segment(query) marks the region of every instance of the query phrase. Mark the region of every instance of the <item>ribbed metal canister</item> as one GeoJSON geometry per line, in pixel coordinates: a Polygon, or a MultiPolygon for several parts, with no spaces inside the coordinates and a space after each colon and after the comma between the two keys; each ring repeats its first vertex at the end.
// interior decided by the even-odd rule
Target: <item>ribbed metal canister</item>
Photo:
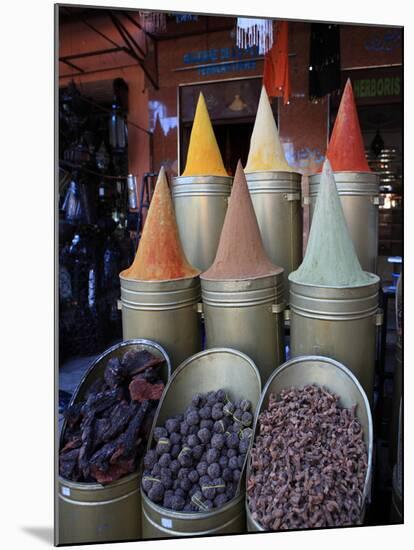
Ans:
{"type": "Polygon", "coordinates": [[[303,254],[302,245],[303,230],[301,196],[301,174],[293,172],[264,171],[258,172],[246,173],[246,178],[260,230],[264,247],[269,258],[276,265],[283,267],[285,275],[285,287],[287,293],[288,283],[287,278],[290,272],[296,270],[301,263],[303,254]]]}
{"type": "Polygon", "coordinates": [[[396,334],[395,365],[393,381],[392,411],[390,433],[390,464],[393,465],[397,462],[397,454],[399,431],[399,426],[400,404],[402,397],[403,360],[403,344],[402,340],[403,334],[403,324],[402,320],[403,316],[402,283],[402,275],[400,275],[396,287],[395,313],[396,325],[396,334]]]}
{"type": "Polygon", "coordinates": [[[157,341],[165,348],[170,358],[173,370],[188,357],[201,350],[201,323],[197,308],[201,293],[199,277],[185,279],[162,281],[141,281],[125,278],[120,275],[121,289],[121,300],[123,335],[123,339],[138,338],[145,338],[157,341]]]}
{"type": "MultiPolygon", "coordinates": [[[[378,253],[378,216],[379,194],[379,178],[377,174],[370,172],[334,172],[334,177],[350,235],[354,245],[362,269],[376,274],[378,253]]],[[[321,174],[310,176],[309,184],[310,223],[311,223],[321,178],[321,174]]]]}
{"type": "MultiPolygon", "coordinates": [[[[107,485],[96,483],[75,482],[67,480],[59,475],[57,480],[56,531],[58,544],[69,544],[137,540],[142,537],[140,508],[141,510],[141,499],[139,489],[141,470],[107,485]]],[[[71,400],[70,406],[85,399],[86,392],[95,380],[102,377],[108,361],[114,357],[121,357],[126,351],[134,349],[141,350],[148,350],[156,356],[164,358],[165,362],[162,366],[161,376],[166,385],[172,372],[169,357],[163,348],[155,342],[143,339],[137,339],[120,343],[108,349],[94,361],[81,381],[71,400]]],[[[60,439],[62,443],[66,427],[66,420],[62,427],[60,439]]]]}
{"type": "Polygon", "coordinates": [[[403,448],[402,440],[403,436],[402,425],[402,396],[399,401],[398,435],[396,464],[394,465],[392,477],[392,493],[391,512],[390,516],[393,523],[402,523],[403,521],[404,510],[403,503],[403,481],[402,477],[403,465],[403,448]]]}
{"type": "MultiPolygon", "coordinates": [[[[234,400],[242,397],[252,402],[252,409],[255,413],[261,391],[261,385],[259,373],[254,363],[249,357],[237,350],[220,348],[203,351],[186,360],[173,374],[160,402],[153,424],[152,433],[156,426],[162,426],[169,417],[182,413],[190,404],[195,393],[204,393],[221,388],[225,389],[230,399],[234,400]]],[[[238,534],[245,532],[246,528],[245,508],[244,504],[245,486],[244,465],[238,490],[235,497],[222,507],[208,512],[176,512],[153,503],[145,494],[141,484],[143,538],[189,537],[203,535],[238,534]]],[[[152,435],[147,447],[152,448],[152,435]]]]}
{"type": "Polygon", "coordinates": [[[216,253],[224,220],[227,210],[228,198],[231,192],[232,178],[224,176],[181,176],[172,179],[172,197],[181,241],[186,256],[191,265],[203,271],[207,270],[213,263],[216,253]]]}
{"type": "MultiPolygon", "coordinates": [[[[362,500],[363,502],[360,519],[360,523],[363,523],[366,503],[370,496],[372,471],[373,435],[373,425],[369,402],[361,385],[351,371],[342,364],[330,358],[309,355],[292,359],[283,364],[272,374],[263,390],[255,415],[253,431],[255,439],[259,432],[258,416],[268,407],[270,394],[275,394],[277,398],[283,389],[291,387],[303,387],[308,384],[315,384],[323,386],[340,397],[340,407],[349,408],[356,404],[356,412],[362,426],[364,434],[364,439],[367,449],[368,459],[362,500]]],[[[253,518],[248,502],[248,498],[246,493],[246,509],[247,527],[249,532],[256,532],[266,530],[253,518]]],[[[247,478],[248,480],[251,468],[250,454],[247,463],[247,478]]]]}
{"type": "Polygon", "coordinates": [[[377,326],[383,321],[378,306],[379,277],[371,273],[372,283],[356,287],[330,287],[299,283],[290,280],[290,342],[291,358],[306,355],[319,355],[331,357],[345,365],[357,376],[371,403],[373,398],[373,391],[377,330],[377,326]]]}
{"type": "Polygon", "coordinates": [[[211,348],[224,346],[240,350],[252,358],[260,372],[263,385],[274,369],[284,361],[284,319],[283,312],[285,308],[283,271],[275,275],[254,279],[230,281],[208,280],[202,278],[201,283],[206,339],[206,348],[211,348]]]}
{"type": "Polygon", "coordinates": [[[396,464],[397,456],[399,425],[399,408],[402,397],[402,373],[403,369],[402,354],[402,344],[401,337],[397,336],[395,365],[393,385],[393,397],[391,421],[390,448],[390,461],[391,465],[396,464]]]}

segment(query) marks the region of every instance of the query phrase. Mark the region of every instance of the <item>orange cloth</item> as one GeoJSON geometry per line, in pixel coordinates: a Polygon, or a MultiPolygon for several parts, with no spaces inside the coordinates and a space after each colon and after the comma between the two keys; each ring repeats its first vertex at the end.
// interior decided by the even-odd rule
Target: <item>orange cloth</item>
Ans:
{"type": "Polygon", "coordinates": [[[263,82],[269,97],[283,97],[284,104],[288,103],[291,89],[289,71],[288,44],[288,22],[284,21],[278,21],[276,31],[276,38],[271,49],[266,53],[264,61],[264,69],[263,82]]]}

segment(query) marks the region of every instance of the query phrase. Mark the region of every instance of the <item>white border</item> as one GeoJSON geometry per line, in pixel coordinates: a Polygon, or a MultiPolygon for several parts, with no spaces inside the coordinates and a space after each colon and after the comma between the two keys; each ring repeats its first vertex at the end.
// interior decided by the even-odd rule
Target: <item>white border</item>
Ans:
{"type": "MultiPolygon", "coordinates": [[[[40,538],[52,527],[53,477],[53,152],[53,2],[49,0],[16,1],[2,5],[0,110],[1,192],[1,341],[1,469],[0,501],[3,505],[0,537],[3,549],[34,549],[51,545],[40,538]]],[[[263,16],[405,25],[406,79],[405,91],[406,211],[406,250],[413,234],[411,215],[413,184],[408,164],[411,160],[412,139],[408,140],[408,129],[414,127],[413,114],[408,90],[412,91],[413,24],[409,2],[403,0],[366,2],[352,0],[329,2],[321,0],[288,2],[211,0],[207,4],[197,0],[90,1],[86,4],[185,11],[196,11],[263,16]]],[[[129,543],[136,547],[173,549],[212,548],[241,549],[259,545],[264,548],[284,547],[295,548],[376,548],[406,547],[411,534],[413,482],[412,468],[407,465],[414,463],[412,449],[413,400],[406,399],[406,416],[408,428],[405,435],[406,459],[406,526],[401,526],[204,539],[139,543],[129,543]]],[[[406,334],[413,334],[409,311],[413,302],[410,289],[411,257],[406,256],[405,273],[406,334]]],[[[413,386],[410,341],[405,341],[406,395],[413,386]]],[[[125,543],[111,546],[125,550],[125,543]]]]}

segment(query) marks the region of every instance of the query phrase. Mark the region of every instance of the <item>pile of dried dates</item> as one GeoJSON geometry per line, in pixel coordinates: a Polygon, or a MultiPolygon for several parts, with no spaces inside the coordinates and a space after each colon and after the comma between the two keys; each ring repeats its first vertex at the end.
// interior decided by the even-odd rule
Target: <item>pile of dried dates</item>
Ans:
{"type": "Polygon", "coordinates": [[[123,476],[136,471],[139,459],[143,456],[157,405],[164,389],[164,384],[160,377],[160,368],[164,360],[156,357],[147,351],[130,349],[120,358],[116,357],[110,358],[105,368],[103,378],[95,380],[89,388],[83,401],[78,402],[67,408],[64,414],[66,422],[59,457],[59,474],[66,479],[81,482],[97,482],[105,484],[115,481],[123,476]]]}

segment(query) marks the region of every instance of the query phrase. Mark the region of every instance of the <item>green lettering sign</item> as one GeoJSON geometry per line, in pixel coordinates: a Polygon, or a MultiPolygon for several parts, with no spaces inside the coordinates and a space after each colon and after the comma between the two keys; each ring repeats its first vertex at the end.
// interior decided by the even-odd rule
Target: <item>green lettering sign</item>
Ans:
{"type": "Polygon", "coordinates": [[[383,78],[360,79],[353,81],[353,88],[355,96],[360,98],[369,97],[397,96],[400,94],[401,88],[400,77],[387,77],[383,78]]]}

